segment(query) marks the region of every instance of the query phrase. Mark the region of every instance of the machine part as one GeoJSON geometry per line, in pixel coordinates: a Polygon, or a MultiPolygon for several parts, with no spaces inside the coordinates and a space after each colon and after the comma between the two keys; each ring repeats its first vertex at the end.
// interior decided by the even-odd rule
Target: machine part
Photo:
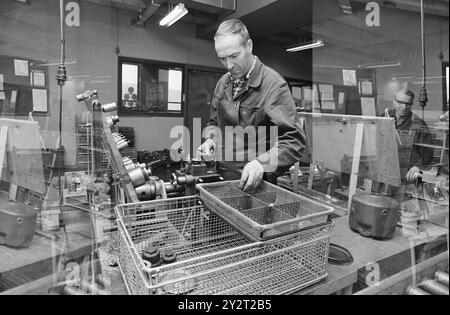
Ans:
{"type": "Polygon", "coordinates": [[[147,168],[138,167],[128,172],[128,174],[130,178],[132,184],[135,188],[143,185],[149,180],[149,176],[153,175],[152,174],[150,170],[146,169],[147,168]]]}
{"type": "Polygon", "coordinates": [[[175,183],[182,186],[191,186],[196,184],[197,182],[197,177],[190,175],[177,175],[176,173],[172,173],[171,176],[171,180],[172,184],[175,183]]]}
{"type": "Polygon", "coordinates": [[[437,272],[436,270],[435,276],[434,274],[436,280],[440,283],[448,287],[449,285],[449,274],[443,271],[438,270],[437,272]]]}
{"type": "Polygon", "coordinates": [[[438,116],[438,117],[440,121],[448,121],[449,119],[449,111],[448,111],[444,113],[438,116]]]}
{"type": "Polygon", "coordinates": [[[119,151],[120,150],[121,150],[128,147],[128,143],[124,141],[121,141],[116,144],[119,151]]]}
{"type": "Polygon", "coordinates": [[[77,101],[80,102],[90,99],[90,98],[98,96],[98,91],[96,90],[92,90],[94,91],[85,91],[84,93],[77,95],[76,96],[77,101]]]}
{"type": "MultiPolygon", "coordinates": [[[[130,171],[136,168],[144,168],[145,170],[146,166],[146,165],[142,163],[135,163],[131,162],[131,163],[124,164],[125,169],[128,171],[130,171]]],[[[146,170],[151,173],[151,171],[150,169],[146,170]]]]}
{"type": "Polygon", "coordinates": [[[169,249],[165,249],[162,253],[161,258],[163,262],[167,264],[173,263],[177,260],[176,253],[172,251],[174,250],[169,249]]]}
{"type": "Polygon", "coordinates": [[[119,117],[116,115],[112,115],[110,116],[105,118],[105,120],[108,126],[113,126],[120,121],[119,117]]]}
{"type": "Polygon", "coordinates": [[[430,278],[425,278],[418,286],[424,290],[434,295],[449,295],[449,287],[439,283],[437,280],[429,279],[430,278]]]}
{"type": "Polygon", "coordinates": [[[183,187],[175,184],[169,183],[165,183],[158,179],[154,180],[153,178],[143,185],[136,188],[135,189],[137,195],[139,200],[143,201],[147,201],[154,200],[158,197],[164,197],[164,195],[173,194],[178,193],[183,190],[183,187]]]}
{"type": "Polygon", "coordinates": [[[151,267],[156,267],[161,265],[162,263],[160,252],[157,247],[153,246],[154,245],[149,245],[143,250],[142,254],[142,258],[145,260],[146,260],[151,263],[151,267]]]}
{"type": "Polygon", "coordinates": [[[102,108],[103,112],[109,112],[116,111],[117,109],[117,105],[114,101],[113,103],[110,103],[102,105],[102,108]]]}
{"type": "Polygon", "coordinates": [[[405,291],[406,295],[431,295],[431,294],[419,288],[411,286],[408,286],[405,291]]]}
{"type": "Polygon", "coordinates": [[[354,259],[350,252],[345,248],[336,244],[334,244],[330,243],[329,248],[329,254],[328,261],[330,264],[339,265],[349,265],[353,263],[354,259]]]}
{"type": "Polygon", "coordinates": [[[34,208],[29,205],[19,203],[7,200],[0,199],[0,244],[12,247],[28,247],[32,241],[35,233],[37,212],[34,208]]]}
{"type": "Polygon", "coordinates": [[[389,239],[393,237],[396,228],[400,213],[400,204],[392,198],[378,194],[358,192],[353,196],[349,218],[350,228],[365,237],[371,237],[377,239],[389,239]]]}

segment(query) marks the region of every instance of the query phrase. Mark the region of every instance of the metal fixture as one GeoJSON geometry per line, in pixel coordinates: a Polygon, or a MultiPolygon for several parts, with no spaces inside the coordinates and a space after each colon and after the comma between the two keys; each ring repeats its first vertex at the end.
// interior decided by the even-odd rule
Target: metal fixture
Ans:
{"type": "Polygon", "coordinates": [[[172,9],[159,23],[160,27],[161,26],[169,27],[179,20],[188,13],[188,11],[185,6],[184,3],[180,3],[172,9]]]}
{"type": "Polygon", "coordinates": [[[289,52],[296,52],[309,49],[316,48],[324,46],[324,44],[323,40],[319,39],[318,40],[314,40],[310,42],[302,43],[297,44],[286,48],[286,51],[289,52]]]}
{"type": "Polygon", "coordinates": [[[103,112],[107,112],[116,111],[117,109],[117,104],[115,102],[111,103],[102,105],[102,108],[103,112]]]}

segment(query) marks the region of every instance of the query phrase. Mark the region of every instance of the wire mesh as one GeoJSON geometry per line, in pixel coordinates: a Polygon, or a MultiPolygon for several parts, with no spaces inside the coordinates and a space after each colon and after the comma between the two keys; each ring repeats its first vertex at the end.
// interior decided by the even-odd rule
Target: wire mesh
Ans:
{"type": "Polygon", "coordinates": [[[328,222],[319,226],[264,242],[252,242],[204,206],[198,197],[194,196],[123,205],[116,206],[119,235],[119,266],[131,294],[244,294],[248,295],[281,294],[296,290],[321,280],[327,276],[325,269],[328,257],[328,247],[332,224],[328,222]],[[147,245],[155,245],[162,252],[169,249],[176,253],[177,259],[175,263],[152,267],[142,259],[142,252],[147,245]]]}
{"type": "Polygon", "coordinates": [[[257,191],[250,193],[244,192],[238,188],[239,181],[223,182],[197,185],[200,195],[206,206],[248,237],[254,240],[265,240],[289,233],[295,232],[307,227],[326,222],[330,214],[334,212],[333,208],[318,203],[307,197],[292,193],[279,187],[264,182],[257,191]]]}

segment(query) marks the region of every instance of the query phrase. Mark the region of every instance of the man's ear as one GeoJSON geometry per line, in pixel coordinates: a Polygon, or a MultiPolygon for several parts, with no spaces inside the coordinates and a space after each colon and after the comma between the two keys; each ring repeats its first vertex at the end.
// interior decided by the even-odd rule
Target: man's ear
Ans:
{"type": "Polygon", "coordinates": [[[248,53],[252,53],[253,49],[253,42],[250,38],[247,42],[247,49],[248,53]]]}

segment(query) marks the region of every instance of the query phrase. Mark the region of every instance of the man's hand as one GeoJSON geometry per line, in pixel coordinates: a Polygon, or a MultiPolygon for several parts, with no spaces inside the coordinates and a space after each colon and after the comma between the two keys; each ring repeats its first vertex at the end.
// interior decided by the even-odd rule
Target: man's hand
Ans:
{"type": "Polygon", "coordinates": [[[243,170],[239,186],[239,188],[245,190],[243,191],[247,191],[252,190],[257,188],[261,182],[264,174],[264,169],[260,162],[256,160],[254,160],[248,163],[247,163],[243,170]]]}
{"type": "Polygon", "coordinates": [[[207,139],[197,150],[197,156],[196,156],[199,161],[202,157],[206,157],[208,159],[212,157],[214,153],[215,149],[215,142],[211,139],[207,139]]]}
{"type": "Polygon", "coordinates": [[[407,172],[406,177],[407,181],[411,182],[416,180],[420,174],[420,169],[418,167],[414,166],[407,172]]]}

